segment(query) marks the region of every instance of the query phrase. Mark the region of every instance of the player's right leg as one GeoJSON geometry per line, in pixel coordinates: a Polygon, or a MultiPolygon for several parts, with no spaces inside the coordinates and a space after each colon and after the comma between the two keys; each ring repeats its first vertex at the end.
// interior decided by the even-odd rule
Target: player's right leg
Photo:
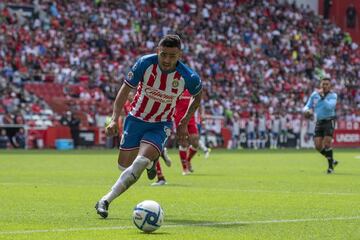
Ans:
{"type": "Polygon", "coordinates": [[[124,170],[109,192],[100,199],[97,203],[95,207],[99,215],[105,219],[108,215],[108,209],[109,205],[114,199],[118,197],[122,194],[139,179],[144,170],[151,167],[154,163],[154,162],[159,156],[159,152],[152,144],[141,142],[139,152],[132,164],[124,170]]]}
{"type": "MultiPolygon", "coordinates": [[[[139,158],[138,153],[140,146],[140,142],[143,136],[146,129],[144,122],[130,116],[128,116],[125,121],[124,128],[124,132],[121,139],[119,156],[118,159],[118,164],[119,168],[123,171],[117,181],[113,186],[109,192],[98,201],[95,207],[99,215],[105,219],[108,215],[108,208],[110,203],[123,192],[132,184],[128,183],[131,182],[128,178],[133,178],[137,176],[143,172],[139,170],[148,160],[147,158],[139,158]],[[130,173],[135,172],[132,174],[130,173]]],[[[148,166],[149,162],[145,165],[148,166]]]]}
{"type": "MultiPolygon", "coordinates": [[[[199,146],[199,135],[194,130],[190,130],[189,128],[189,141],[190,145],[188,150],[186,160],[187,158],[188,164],[188,169],[190,172],[194,172],[194,171],[192,167],[191,161],[193,157],[194,157],[197,152],[197,150],[199,146]]],[[[195,124],[194,126],[196,126],[195,124]]],[[[197,129],[196,130],[197,132],[197,129]]]]}
{"type": "Polygon", "coordinates": [[[332,137],[332,131],[330,135],[326,125],[323,124],[319,122],[316,123],[315,131],[315,135],[314,142],[316,150],[326,158],[328,162],[328,166],[327,173],[330,174],[334,172],[334,163],[336,166],[337,162],[334,162],[333,156],[333,152],[331,147],[332,137]]]}
{"type": "MultiPolygon", "coordinates": [[[[96,204],[95,207],[97,211],[97,212],[101,217],[106,218],[108,215],[108,208],[111,201],[119,195],[125,190],[119,186],[116,186],[116,182],[110,192],[99,200],[96,204]]],[[[118,162],[118,168],[124,172],[126,171],[128,167],[132,165],[138,153],[138,148],[131,150],[121,150],[119,151],[118,162]]]]}
{"type": "Polygon", "coordinates": [[[191,174],[190,173],[190,172],[188,168],[188,164],[187,157],[188,146],[181,146],[180,144],[179,149],[179,155],[182,167],[182,174],[185,175],[191,174]]]}
{"type": "MultiPolygon", "coordinates": [[[[327,151],[325,146],[324,145],[324,138],[321,136],[315,136],[314,140],[314,144],[317,151],[326,158],[327,158],[327,151]]],[[[327,172],[330,173],[332,173],[333,169],[333,165],[328,160],[328,168],[327,172]]]]}

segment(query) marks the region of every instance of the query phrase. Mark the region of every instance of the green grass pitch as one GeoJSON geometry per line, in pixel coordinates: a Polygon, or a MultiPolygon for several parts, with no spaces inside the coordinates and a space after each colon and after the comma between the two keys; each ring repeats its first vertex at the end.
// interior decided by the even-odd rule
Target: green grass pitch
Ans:
{"type": "Polygon", "coordinates": [[[201,154],[193,159],[195,174],[187,176],[181,176],[180,162],[176,152],[169,151],[174,164],[171,168],[163,167],[168,184],[160,187],[151,187],[146,174],[130,189],[110,205],[108,220],[101,219],[96,213],[94,207],[97,200],[108,191],[119,175],[116,161],[118,153],[114,150],[89,150],[62,152],[54,151],[0,151],[0,239],[13,240],[24,239],[28,240],[81,239],[86,240],[135,239],[178,240],[193,239],[262,239],[337,239],[341,240],[360,239],[360,149],[351,150],[335,150],[335,158],[340,161],[335,174],[325,175],[326,161],[313,150],[241,151],[214,150],[209,159],[205,160],[201,154]],[[163,226],[152,234],[143,234],[131,222],[132,210],[136,204],[150,198],[160,203],[165,213],[165,221],[163,226]]]}

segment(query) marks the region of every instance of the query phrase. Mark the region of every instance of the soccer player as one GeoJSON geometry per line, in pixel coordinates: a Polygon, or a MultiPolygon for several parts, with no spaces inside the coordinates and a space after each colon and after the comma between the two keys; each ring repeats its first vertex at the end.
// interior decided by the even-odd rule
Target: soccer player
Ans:
{"type": "Polygon", "coordinates": [[[265,148],[266,142],[266,129],[267,131],[266,124],[266,118],[263,113],[260,113],[259,117],[258,115],[258,123],[257,127],[258,133],[258,144],[257,144],[261,150],[261,148],[265,148]]]}
{"type": "Polygon", "coordinates": [[[292,126],[292,131],[295,137],[296,143],[296,149],[300,149],[300,143],[301,125],[301,115],[299,114],[294,114],[292,117],[292,122],[291,120],[292,126]]]}
{"type": "Polygon", "coordinates": [[[279,137],[280,145],[283,149],[285,147],[287,143],[288,127],[288,119],[285,113],[283,112],[280,117],[280,133],[279,137]]]}
{"type": "Polygon", "coordinates": [[[159,42],[156,54],[146,55],[137,60],[128,74],[116,97],[113,108],[113,113],[111,121],[106,128],[106,135],[114,135],[118,132],[117,123],[121,111],[131,89],[137,88],[137,92],[132,103],[132,108],[128,116],[125,121],[118,159],[118,163],[124,170],[109,192],[105,195],[97,202],[95,207],[99,215],[105,219],[108,215],[108,208],[110,203],[116,198],[120,196],[138,180],[145,169],[147,169],[149,179],[153,179],[156,175],[155,166],[154,162],[158,159],[166,143],[167,138],[170,136],[172,127],[172,117],[176,104],[176,100],[186,88],[192,96],[186,112],[178,124],[176,134],[180,144],[184,144],[187,142],[188,134],[187,126],[191,117],[199,106],[201,100],[202,86],[201,81],[197,73],[191,69],[180,60],[182,54],[181,49],[181,39],[176,35],[166,35],[159,42]]]}
{"type": "Polygon", "coordinates": [[[277,149],[279,133],[280,131],[280,121],[279,114],[277,113],[275,113],[275,116],[273,116],[271,124],[271,134],[270,145],[270,149],[277,149]]]}
{"type": "MultiPolygon", "coordinates": [[[[187,141],[183,143],[179,143],[179,154],[182,166],[183,171],[183,175],[187,175],[193,172],[191,161],[193,157],[196,153],[199,146],[199,135],[196,121],[194,115],[192,115],[188,124],[187,129],[189,133],[189,137],[187,141]]],[[[175,126],[178,126],[182,118],[186,112],[188,107],[190,103],[191,94],[186,90],[178,99],[175,111],[174,118],[175,122],[175,126]]]]}
{"type": "Polygon", "coordinates": [[[249,148],[254,147],[252,148],[257,149],[256,142],[256,137],[255,126],[256,128],[255,118],[256,117],[252,116],[248,119],[246,131],[247,131],[247,147],[249,148]]]}
{"type": "Polygon", "coordinates": [[[201,135],[206,135],[206,133],[204,134],[204,130],[205,131],[202,126],[203,119],[202,117],[201,110],[202,112],[201,105],[197,110],[194,115],[199,136],[199,142],[198,140],[199,147],[203,152],[204,154],[204,158],[207,159],[209,158],[211,150],[211,148],[208,148],[205,143],[206,141],[206,136],[204,136],[204,141],[200,138],[201,135]]]}
{"type": "Polygon", "coordinates": [[[331,83],[330,78],[326,77],[321,79],[320,85],[320,89],[312,93],[308,101],[303,109],[304,114],[306,118],[312,118],[315,111],[316,119],[315,136],[314,141],[316,150],[320,152],[326,158],[328,162],[328,166],[327,173],[330,174],[334,172],[334,168],[338,163],[333,157],[332,143],[333,133],[335,125],[335,120],[336,116],[335,111],[337,100],[337,94],[331,91],[331,83]]]}

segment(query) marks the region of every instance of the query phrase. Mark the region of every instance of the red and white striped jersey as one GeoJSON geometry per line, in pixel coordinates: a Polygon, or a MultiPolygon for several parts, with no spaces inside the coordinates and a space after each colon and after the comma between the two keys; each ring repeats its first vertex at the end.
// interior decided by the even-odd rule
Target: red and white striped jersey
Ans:
{"type": "Polygon", "coordinates": [[[156,54],[144,56],[137,61],[128,74],[125,83],[132,88],[137,88],[137,92],[132,103],[132,107],[129,114],[144,121],[151,122],[161,122],[172,121],[174,111],[178,97],[187,89],[191,95],[195,95],[199,93],[202,87],[200,78],[197,73],[180,61],[178,63],[175,71],[169,72],[162,72],[158,64],[158,58],[156,54]]]}

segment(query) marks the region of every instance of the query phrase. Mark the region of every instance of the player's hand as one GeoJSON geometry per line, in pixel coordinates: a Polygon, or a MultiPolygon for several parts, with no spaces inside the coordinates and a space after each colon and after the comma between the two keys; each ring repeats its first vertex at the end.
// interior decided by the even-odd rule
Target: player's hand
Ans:
{"type": "Polygon", "coordinates": [[[187,124],[184,124],[180,122],[177,128],[176,133],[179,145],[183,146],[187,146],[188,144],[188,139],[189,135],[188,133],[187,124]]]}
{"type": "Polygon", "coordinates": [[[308,111],[307,109],[304,113],[304,117],[307,119],[311,119],[313,116],[313,112],[310,108],[308,111]]]}
{"type": "Polygon", "coordinates": [[[106,136],[110,137],[115,136],[117,135],[119,131],[118,126],[116,121],[112,120],[107,124],[106,125],[105,130],[106,136]]]}

